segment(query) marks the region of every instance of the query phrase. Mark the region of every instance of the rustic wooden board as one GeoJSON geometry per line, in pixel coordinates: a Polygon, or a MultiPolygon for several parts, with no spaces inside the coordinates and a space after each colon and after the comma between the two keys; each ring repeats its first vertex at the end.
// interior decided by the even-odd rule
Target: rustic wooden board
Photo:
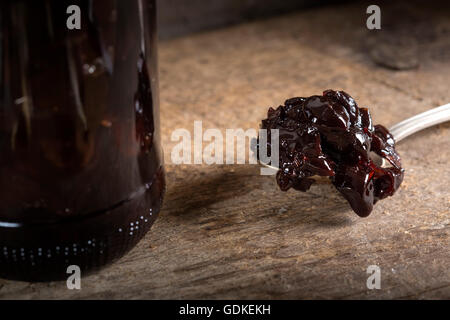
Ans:
{"type": "Polygon", "coordinates": [[[406,168],[405,181],[396,195],[377,204],[371,216],[362,220],[352,212],[347,204],[326,180],[320,180],[308,193],[279,191],[273,177],[260,175],[256,165],[170,165],[170,152],[175,143],[170,141],[171,132],[178,127],[192,130],[194,120],[203,120],[203,128],[256,128],[269,106],[275,106],[291,96],[317,94],[326,88],[344,89],[353,95],[361,105],[369,106],[376,123],[391,125],[409,116],[450,101],[450,11],[444,7],[410,9],[404,21],[416,41],[419,65],[417,69],[395,71],[376,65],[369,54],[371,39],[379,37],[365,29],[365,6],[361,3],[310,10],[286,16],[164,42],[160,47],[162,137],[167,165],[168,188],[164,208],[150,233],[130,253],[114,264],[93,275],[83,278],[81,291],[69,291],[63,281],[37,284],[0,280],[0,298],[268,298],[450,298],[450,165],[450,124],[444,124],[412,136],[398,146],[406,168]],[[373,263],[381,267],[381,290],[366,289],[366,268],[373,263]]]}

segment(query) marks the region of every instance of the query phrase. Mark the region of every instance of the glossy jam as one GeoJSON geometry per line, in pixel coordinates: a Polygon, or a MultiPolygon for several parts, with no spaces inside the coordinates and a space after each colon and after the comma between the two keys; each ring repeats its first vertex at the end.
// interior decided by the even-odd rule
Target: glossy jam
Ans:
{"type": "Polygon", "coordinates": [[[160,209],[165,186],[160,145],[155,12],[155,2],[146,0],[115,1],[111,0],[76,1],[54,0],[2,0],[0,5],[0,273],[2,277],[27,280],[47,280],[67,278],[66,270],[69,265],[78,265],[86,273],[118,258],[134,246],[150,228],[160,209]],[[70,30],[66,27],[67,7],[75,3],[81,8],[81,30],[70,30]]]}
{"type": "MultiPolygon", "coordinates": [[[[371,116],[367,108],[359,108],[353,98],[343,91],[326,90],[322,96],[312,96],[308,98],[293,98],[286,100],[285,104],[276,109],[270,108],[268,112],[268,118],[262,121],[262,129],[279,129],[280,147],[280,169],[277,174],[277,181],[281,190],[286,191],[292,188],[306,192],[314,181],[311,177],[315,175],[330,177],[331,181],[340,192],[348,201],[355,212],[362,217],[368,216],[371,212],[375,203],[379,200],[392,195],[399,187],[403,179],[404,171],[401,167],[400,157],[395,150],[395,141],[386,128],[381,125],[373,126],[371,116]],[[375,164],[371,157],[371,151],[390,161],[391,167],[383,168],[375,164]]],[[[270,130],[268,130],[268,141],[270,141],[270,130]]]]}

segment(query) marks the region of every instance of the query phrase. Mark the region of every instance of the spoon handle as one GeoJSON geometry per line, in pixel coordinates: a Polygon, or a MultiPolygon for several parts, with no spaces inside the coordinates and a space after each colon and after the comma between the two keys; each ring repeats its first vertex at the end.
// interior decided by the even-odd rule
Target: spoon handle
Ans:
{"type": "Polygon", "coordinates": [[[438,107],[437,107],[419,114],[405,120],[391,127],[389,130],[394,137],[395,141],[398,142],[411,135],[419,131],[438,124],[443,123],[450,120],[450,103],[449,103],[438,107]]]}

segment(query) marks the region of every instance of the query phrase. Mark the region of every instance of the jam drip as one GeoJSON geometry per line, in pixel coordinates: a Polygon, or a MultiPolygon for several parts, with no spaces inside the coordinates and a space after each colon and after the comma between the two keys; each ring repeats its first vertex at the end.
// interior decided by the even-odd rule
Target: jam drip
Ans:
{"type": "Polygon", "coordinates": [[[322,96],[312,96],[308,98],[298,97],[286,100],[284,105],[280,106],[276,109],[269,108],[267,119],[262,120],[261,129],[267,129],[268,137],[267,141],[270,141],[270,129],[278,129],[280,142],[279,152],[280,168],[276,176],[278,184],[281,190],[286,191],[291,188],[301,191],[307,191],[314,181],[311,177],[315,175],[328,177],[337,189],[347,200],[355,212],[361,217],[365,217],[369,215],[377,201],[388,196],[392,196],[399,187],[403,179],[404,171],[401,166],[400,158],[395,149],[395,142],[393,137],[383,125],[373,125],[368,108],[359,108],[353,98],[343,91],[325,90],[322,96]],[[372,152],[387,160],[392,166],[387,168],[378,166],[370,156],[372,152]]]}

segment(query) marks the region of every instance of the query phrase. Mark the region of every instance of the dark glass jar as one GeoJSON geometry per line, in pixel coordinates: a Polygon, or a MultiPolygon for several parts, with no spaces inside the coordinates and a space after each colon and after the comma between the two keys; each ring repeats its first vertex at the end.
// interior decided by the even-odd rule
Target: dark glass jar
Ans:
{"type": "Polygon", "coordinates": [[[160,210],[165,186],[160,138],[159,119],[156,19],[155,0],[69,0],[1,0],[0,5],[0,276],[14,279],[42,281],[67,278],[67,266],[78,265],[84,274],[120,257],[134,246],[150,228],[160,210]],[[75,11],[66,11],[71,4],[80,7],[81,29],[68,30],[67,21],[75,11]]]}

